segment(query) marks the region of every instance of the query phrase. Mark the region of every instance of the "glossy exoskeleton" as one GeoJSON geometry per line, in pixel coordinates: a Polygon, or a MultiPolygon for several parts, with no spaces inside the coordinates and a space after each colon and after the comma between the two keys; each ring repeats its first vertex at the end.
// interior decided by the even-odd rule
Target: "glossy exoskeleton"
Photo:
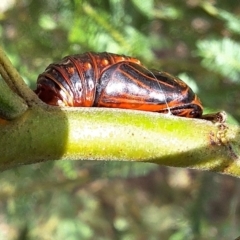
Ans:
{"type": "Polygon", "coordinates": [[[189,86],[179,79],[165,72],[154,70],[149,70],[141,64],[139,60],[135,58],[126,56],[103,52],[104,53],[98,53],[86,52],[88,53],[68,56],[59,61],[49,65],[43,73],[39,75],[37,82],[37,88],[35,91],[41,100],[50,105],[80,107],[102,107],[132,109],[165,113],[171,113],[174,115],[193,118],[198,118],[202,116],[202,106],[199,99],[189,86]]]}

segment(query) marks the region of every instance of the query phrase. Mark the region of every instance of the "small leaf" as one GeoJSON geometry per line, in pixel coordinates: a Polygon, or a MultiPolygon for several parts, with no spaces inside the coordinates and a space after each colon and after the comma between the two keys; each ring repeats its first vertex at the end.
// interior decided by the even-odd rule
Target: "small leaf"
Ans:
{"type": "Polygon", "coordinates": [[[210,70],[220,74],[225,77],[235,82],[239,82],[240,76],[240,44],[228,38],[225,38],[221,40],[202,40],[197,43],[198,51],[198,55],[203,58],[202,63],[204,67],[210,70]]]}
{"type": "Polygon", "coordinates": [[[145,15],[149,17],[152,17],[152,15],[154,8],[154,2],[153,0],[143,1],[136,0],[132,0],[133,4],[145,15]]]}

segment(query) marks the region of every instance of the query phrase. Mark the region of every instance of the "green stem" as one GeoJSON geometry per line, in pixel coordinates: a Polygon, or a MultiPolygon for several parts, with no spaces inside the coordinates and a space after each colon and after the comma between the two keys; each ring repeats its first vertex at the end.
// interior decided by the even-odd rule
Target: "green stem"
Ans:
{"type": "Polygon", "coordinates": [[[0,77],[0,118],[11,120],[16,118],[20,116],[26,111],[28,107],[22,98],[21,98],[11,90],[7,84],[0,77]]]}
{"type": "Polygon", "coordinates": [[[0,122],[0,149],[1,155],[0,164],[0,168],[4,169],[23,164],[35,163],[41,161],[55,160],[60,159],[77,160],[81,159],[88,160],[99,160],[138,161],[151,162],[167,166],[184,167],[221,172],[235,176],[240,176],[239,159],[239,129],[230,125],[224,137],[226,143],[221,143],[218,138],[219,132],[219,127],[208,121],[204,120],[182,118],[154,113],[147,113],[139,111],[134,111],[106,109],[72,108],[61,109],[56,107],[53,107],[46,110],[38,108],[33,108],[29,110],[20,118],[14,121],[8,122],[0,122]]]}
{"type": "Polygon", "coordinates": [[[15,68],[14,68],[12,64],[1,47],[0,48],[0,73],[7,84],[11,89],[15,92],[23,99],[24,99],[28,106],[31,106],[36,104],[40,104],[41,101],[38,98],[31,89],[27,86],[22,78],[15,68]]]}

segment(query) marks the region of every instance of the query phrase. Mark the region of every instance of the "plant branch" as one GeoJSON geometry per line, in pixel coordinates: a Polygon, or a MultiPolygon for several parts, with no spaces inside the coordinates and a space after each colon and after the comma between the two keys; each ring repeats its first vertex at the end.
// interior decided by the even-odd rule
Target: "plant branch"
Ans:
{"type": "Polygon", "coordinates": [[[3,79],[0,78],[0,118],[11,120],[16,118],[20,116],[26,111],[28,107],[22,98],[20,98],[17,94],[12,91],[3,79]]]}
{"type": "Polygon", "coordinates": [[[31,106],[36,104],[41,104],[41,102],[33,91],[27,86],[22,78],[10,61],[1,47],[0,48],[0,73],[7,84],[10,88],[26,102],[28,106],[31,106]]]}
{"type": "Polygon", "coordinates": [[[223,144],[219,139],[219,127],[209,121],[196,119],[190,119],[171,116],[155,113],[149,113],[138,111],[106,109],[82,108],[69,108],[61,109],[57,107],[49,107],[49,109],[33,108],[25,113],[24,116],[13,122],[4,123],[0,123],[0,150],[1,154],[0,165],[0,169],[4,169],[16,166],[20,164],[36,163],[40,161],[44,161],[61,159],[76,160],[99,160],[138,161],[151,162],[162,165],[180,167],[187,167],[202,170],[215,171],[228,174],[235,176],[240,176],[239,157],[239,129],[230,125],[224,136],[222,136],[225,142],[223,144]]]}

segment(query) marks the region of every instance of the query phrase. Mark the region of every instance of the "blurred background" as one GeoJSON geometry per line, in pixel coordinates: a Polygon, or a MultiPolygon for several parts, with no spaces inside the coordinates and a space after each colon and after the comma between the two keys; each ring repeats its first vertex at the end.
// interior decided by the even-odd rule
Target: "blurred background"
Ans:
{"type": "MultiPolygon", "coordinates": [[[[123,240],[168,239],[172,240],[191,239],[233,239],[240,235],[240,180],[229,176],[185,169],[172,168],[143,163],[79,161],[56,161],[27,166],[23,166],[0,173],[0,239],[39,239],[46,240],[105,239],[123,240]]],[[[238,124],[240,117],[240,3],[236,0],[150,0],[146,1],[138,0],[44,0],[40,1],[26,0],[2,0],[0,4],[0,37],[1,44],[17,69],[31,88],[35,89],[37,76],[52,62],[58,60],[67,55],[92,51],[98,52],[105,51],[138,57],[147,67],[165,71],[177,76],[187,82],[200,97],[205,108],[205,112],[223,110],[229,113],[230,124],[238,124]]]]}

